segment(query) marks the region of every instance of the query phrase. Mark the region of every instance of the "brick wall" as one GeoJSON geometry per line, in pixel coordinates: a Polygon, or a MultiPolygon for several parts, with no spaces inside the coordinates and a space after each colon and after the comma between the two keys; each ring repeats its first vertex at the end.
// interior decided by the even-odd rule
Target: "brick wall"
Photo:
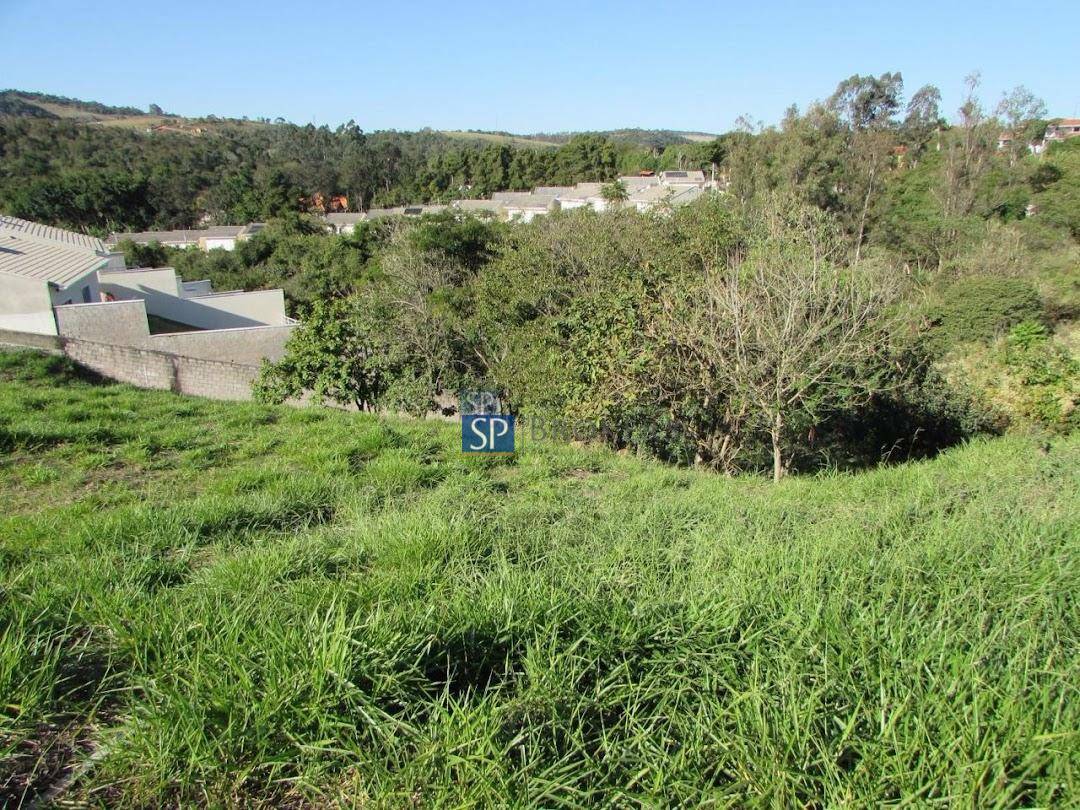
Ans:
{"type": "Polygon", "coordinates": [[[251,400],[251,384],[259,370],[258,366],[189,357],[132,346],[125,346],[69,337],[54,337],[0,329],[0,344],[44,351],[61,352],[77,363],[108,378],[145,388],[169,390],[179,393],[228,400],[251,400]]]}

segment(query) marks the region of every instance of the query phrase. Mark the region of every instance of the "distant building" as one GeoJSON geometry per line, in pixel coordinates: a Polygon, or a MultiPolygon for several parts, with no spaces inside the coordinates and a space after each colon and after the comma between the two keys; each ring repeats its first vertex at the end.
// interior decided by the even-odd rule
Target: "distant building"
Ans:
{"type": "Polygon", "coordinates": [[[170,247],[187,248],[196,247],[204,251],[216,249],[233,250],[237,242],[246,240],[260,231],[266,226],[262,223],[251,223],[244,226],[216,226],[199,229],[112,233],[106,241],[106,245],[115,246],[126,240],[145,245],[156,243],[170,247]]]}
{"type": "Polygon", "coordinates": [[[327,213],[323,218],[326,223],[328,231],[338,234],[352,234],[357,224],[368,219],[366,212],[342,212],[340,213],[327,213]]]}
{"type": "Polygon", "coordinates": [[[554,195],[547,195],[527,193],[521,193],[509,198],[500,200],[503,204],[506,218],[512,221],[529,222],[537,216],[543,215],[559,209],[560,203],[554,195]]]}
{"type": "Polygon", "coordinates": [[[1066,119],[1058,119],[1048,124],[1044,138],[1044,142],[1057,141],[1062,141],[1071,138],[1080,136],[1080,119],[1074,118],[1068,118],[1066,119]]]}

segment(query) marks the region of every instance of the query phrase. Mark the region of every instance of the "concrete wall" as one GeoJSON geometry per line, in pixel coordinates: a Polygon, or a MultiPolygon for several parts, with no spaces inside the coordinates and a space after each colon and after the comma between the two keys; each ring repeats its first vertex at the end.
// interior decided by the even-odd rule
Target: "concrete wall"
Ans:
{"type": "Polygon", "coordinates": [[[63,306],[55,308],[58,333],[63,337],[141,348],[197,358],[258,366],[264,358],[278,361],[284,354],[285,344],[296,325],[246,327],[218,330],[171,333],[150,335],[145,302],[139,299],[92,304],[63,306]]]}
{"type": "Polygon", "coordinates": [[[62,355],[62,340],[59,336],[4,329],[0,329],[0,347],[13,347],[38,350],[62,355]]]}
{"type": "Polygon", "coordinates": [[[43,334],[57,334],[57,329],[52,310],[52,301],[47,282],[39,279],[32,279],[11,274],[0,274],[0,284],[4,292],[0,295],[0,329],[43,334]]]}
{"type": "Polygon", "coordinates": [[[0,329],[0,345],[11,346],[64,354],[79,364],[106,377],[140,387],[226,400],[251,400],[251,384],[260,370],[257,366],[180,356],[138,347],[124,346],[68,337],[49,336],[0,329]]]}
{"type": "Polygon", "coordinates": [[[183,292],[183,286],[172,267],[134,271],[101,273],[101,290],[120,300],[144,299],[147,313],[203,329],[224,329],[270,325],[277,326],[286,324],[283,292],[279,290],[244,292],[214,293],[207,295],[191,295],[183,292]]]}
{"type": "Polygon", "coordinates": [[[296,325],[283,326],[267,326],[217,330],[206,332],[188,332],[151,335],[146,345],[155,350],[197,358],[212,359],[228,358],[234,363],[258,366],[264,358],[275,361],[284,356],[286,343],[296,325]]]}
{"type": "MultiPolygon", "coordinates": [[[[203,328],[233,328],[243,326],[266,325],[277,326],[286,324],[283,290],[278,289],[247,292],[229,292],[215,293],[204,296],[193,296],[185,301],[204,310],[202,314],[218,325],[207,325],[203,328]]],[[[204,325],[184,318],[173,318],[179,321],[197,326],[204,325]]]]}
{"type": "Polygon", "coordinates": [[[142,300],[91,303],[55,307],[57,328],[61,336],[125,345],[145,345],[150,338],[145,305],[142,300]]]}

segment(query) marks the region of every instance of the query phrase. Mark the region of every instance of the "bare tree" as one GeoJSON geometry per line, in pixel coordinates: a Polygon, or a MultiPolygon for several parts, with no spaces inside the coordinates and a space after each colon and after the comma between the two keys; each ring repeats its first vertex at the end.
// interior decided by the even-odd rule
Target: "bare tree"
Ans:
{"type": "Polygon", "coordinates": [[[679,317],[665,321],[674,361],[688,388],[704,396],[702,408],[721,403],[725,430],[720,439],[720,450],[738,442],[738,431],[754,423],[770,437],[773,479],[779,481],[790,467],[795,425],[811,425],[829,408],[857,405],[880,387],[876,376],[868,371],[888,347],[890,330],[884,315],[893,297],[890,284],[868,271],[855,275],[840,264],[843,241],[834,226],[816,209],[773,199],[760,213],[758,232],[747,250],[705,271],[694,306],[668,308],[679,317]]]}

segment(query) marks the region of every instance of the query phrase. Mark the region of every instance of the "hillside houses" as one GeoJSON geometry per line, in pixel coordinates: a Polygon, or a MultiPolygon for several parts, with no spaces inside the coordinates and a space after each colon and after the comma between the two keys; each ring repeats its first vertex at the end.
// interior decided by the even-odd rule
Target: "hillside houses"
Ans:
{"type": "Polygon", "coordinates": [[[124,240],[145,245],[156,243],[169,247],[186,248],[197,248],[204,251],[216,249],[233,250],[238,242],[251,238],[264,227],[264,223],[251,223],[243,226],[215,226],[206,228],[163,231],[129,232],[112,233],[105,242],[106,246],[114,247],[124,240]]]}
{"type": "MultiPolygon", "coordinates": [[[[447,205],[420,205],[375,209],[364,212],[327,214],[322,217],[329,232],[351,234],[359,222],[383,219],[393,216],[415,216],[450,209],[482,215],[490,215],[506,221],[528,222],[536,217],[555,211],[586,207],[602,212],[612,204],[604,197],[605,182],[583,182],[570,186],[540,186],[528,191],[502,191],[492,194],[489,199],[459,199],[447,205]]],[[[716,186],[699,170],[688,171],[672,170],[654,174],[625,176],[617,178],[627,192],[625,205],[641,212],[688,204],[716,186]]]]}

